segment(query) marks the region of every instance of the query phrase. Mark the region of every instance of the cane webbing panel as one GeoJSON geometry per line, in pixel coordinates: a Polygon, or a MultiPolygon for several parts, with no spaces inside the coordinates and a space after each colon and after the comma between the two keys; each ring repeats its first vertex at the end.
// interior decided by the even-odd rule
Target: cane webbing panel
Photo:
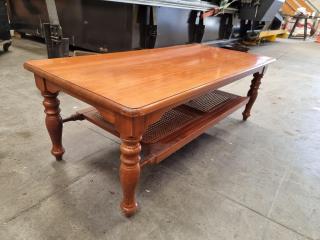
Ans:
{"type": "Polygon", "coordinates": [[[172,109],[164,114],[159,121],[156,122],[149,126],[142,139],[142,142],[147,143],[151,143],[157,141],[157,140],[169,135],[174,132],[181,128],[194,119],[194,117],[178,110],[176,109],[172,109]]]}
{"type": "Polygon", "coordinates": [[[203,112],[208,112],[213,110],[218,106],[223,103],[231,99],[238,97],[238,96],[228,93],[217,90],[201,96],[188,102],[186,105],[192,108],[194,108],[203,112]]]}

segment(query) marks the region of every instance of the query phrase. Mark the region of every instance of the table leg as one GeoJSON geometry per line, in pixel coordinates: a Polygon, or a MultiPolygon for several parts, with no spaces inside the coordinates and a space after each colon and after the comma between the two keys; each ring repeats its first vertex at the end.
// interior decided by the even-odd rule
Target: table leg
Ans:
{"type": "Polygon", "coordinates": [[[251,109],[258,95],[258,90],[261,83],[261,80],[263,76],[262,72],[261,74],[257,72],[257,73],[254,74],[254,77],[251,83],[250,90],[249,90],[247,95],[249,98],[249,100],[247,104],[246,105],[244,112],[242,113],[243,117],[243,120],[246,121],[250,115],[251,109]]]}
{"type": "Polygon", "coordinates": [[[121,152],[120,177],[120,181],[122,186],[123,194],[123,199],[121,203],[121,208],[126,216],[132,216],[136,211],[138,206],[135,195],[135,191],[140,175],[140,157],[141,147],[140,142],[141,138],[130,137],[125,139],[121,139],[122,143],[120,147],[121,152]]]}
{"type": "Polygon", "coordinates": [[[305,18],[304,21],[305,21],[304,24],[304,40],[306,40],[307,36],[307,32],[308,22],[308,18],[305,18]]]}
{"type": "Polygon", "coordinates": [[[45,108],[46,117],[45,121],[48,132],[52,142],[52,148],[51,152],[56,158],[56,160],[62,160],[62,155],[63,155],[65,151],[62,145],[62,127],[63,129],[62,119],[60,115],[60,110],[59,106],[60,102],[58,98],[57,99],[58,93],[53,93],[46,91],[45,91],[41,94],[44,98],[43,104],[45,108]]]}
{"type": "Polygon", "coordinates": [[[289,38],[291,38],[294,32],[296,27],[299,22],[300,18],[298,16],[298,19],[297,17],[293,27],[292,28],[290,33],[288,37],[289,38]]]}

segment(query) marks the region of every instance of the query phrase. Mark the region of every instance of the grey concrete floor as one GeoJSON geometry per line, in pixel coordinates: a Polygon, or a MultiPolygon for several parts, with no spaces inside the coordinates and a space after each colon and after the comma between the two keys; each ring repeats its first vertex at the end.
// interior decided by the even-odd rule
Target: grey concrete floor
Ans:
{"type": "MultiPolygon", "coordinates": [[[[41,96],[35,86],[32,74],[23,69],[22,65],[25,60],[45,58],[45,45],[27,40],[15,40],[9,53],[0,55],[0,201],[0,240],[29,239],[35,240],[50,239],[186,239],[238,239],[267,240],[272,239],[291,240],[320,239],[320,76],[320,45],[312,42],[294,41],[280,41],[253,49],[254,53],[275,57],[279,60],[270,67],[265,77],[251,118],[246,122],[241,122],[241,110],[235,113],[157,166],[150,166],[143,170],[138,192],[141,209],[135,216],[129,219],[122,216],[118,208],[121,195],[118,174],[119,140],[87,122],[68,123],[64,129],[65,161],[57,163],[49,153],[50,144],[45,127],[41,96]]],[[[66,116],[86,105],[64,94],[60,94],[62,115],[66,116]]],[[[232,92],[246,94],[251,80],[246,78],[227,87],[232,92]]]]}

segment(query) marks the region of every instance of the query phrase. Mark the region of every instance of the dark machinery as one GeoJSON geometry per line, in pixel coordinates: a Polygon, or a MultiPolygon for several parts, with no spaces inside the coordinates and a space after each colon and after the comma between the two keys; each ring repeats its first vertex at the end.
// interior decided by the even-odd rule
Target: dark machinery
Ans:
{"type": "Polygon", "coordinates": [[[285,0],[261,0],[257,1],[250,1],[252,2],[247,4],[242,2],[242,6],[240,10],[240,19],[252,20],[257,21],[272,22],[275,16],[276,15],[283,4],[285,0]]]}
{"type": "Polygon", "coordinates": [[[68,38],[71,46],[98,52],[106,52],[123,51],[133,49],[149,48],[166,46],[194,42],[206,42],[220,39],[229,40],[233,32],[231,29],[235,25],[229,17],[224,17],[227,15],[231,16],[236,10],[227,10],[224,15],[202,19],[200,14],[216,5],[211,2],[183,0],[176,1],[172,0],[117,0],[113,1],[91,0],[55,0],[59,25],[63,28],[56,28],[52,29],[51,34],[46,34],[46,28],[42,23],[48,23],[52,26],[57,24],[50,23],[50,11],[46,3],[49,0],[8,0],[9,4],[9,12],[12,28],[19,32],[41,37],[49,40],[49,48],[54,45],[50,44],[50,39],[64,41],[63,38],[68,38]],[[224,21],[224,25],[219,23],[224,21]],[[57,33],[57,38],[53,33],[57,33]]]}
{"type": "Polygon", "coordinates": [[[0,0],[0,45],[2,45],[4,51],[8,51],[9,47],[11,46],[11,42],[10,29],[8,19],[6,6],[6,2],[4,0],[0,0]]]}
{"type": "Polygon", "coordinates": [[[258,32],[261,30],[267,30],[271,28],[275,28],[276,29],[280,28],[282,17],[278,12],[282,6],[285,0],[241,0],[241,5],[239,13],[239,16],[241,20],[241,37],[244,38],[248,37],[248,38],[257,36],[258,32]]]}
{"type": "MultiPolygon", "coordinates": [[[[23,34],[29,34],[46,39],[49,57],[68,56],[68,45],[96,52],[107,52],[124,51],[134,49],[152,48],[196,42],[215,44],[218,40],[220,46],[224,42],[230,42],[239,36],[240,20],[236,13],[240,8],[240,18],[247,19],[253,23],[248,28],[255,28],[257,23],[261,21],[267,22],[266,18],[270,19],[277,9],[278,3],[285,0],[260,0],[259,8],[252,8],[253,5],[243,5],[239,1],[256,1],[254,0],[239,0],[238,8],[228,9],[218,16],[202,18],[202,14],[206,11],[216,7],[220,0],[214,0],[203,1],[198,0],[75,0],[7,0],[9,4],[9,14],[12,28],[23,34]]],[[[244,24],[245,31],[248,25],[244,24]]],[[[230,6],[236,6],[236,3],[230,6]]]]}
{"type": "Polygon", "coordinates": [[[68,38],[64,38],[63,35],[62,28],[60,24],[56,6],[55,1],[56,0],[46,0],[46,4],[48,13],[49,20],[50,21],[43,24],[44,35],[47,47],[48,58],[52,58],[63,57],[69,56],[69,40],[68,38]]]}

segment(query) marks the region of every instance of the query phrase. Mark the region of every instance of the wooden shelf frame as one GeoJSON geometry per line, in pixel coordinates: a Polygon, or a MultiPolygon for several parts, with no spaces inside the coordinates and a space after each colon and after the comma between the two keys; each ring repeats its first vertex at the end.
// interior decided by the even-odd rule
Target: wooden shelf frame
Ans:
{"type": "Polygon", "coordinates": [[[119,173],[123,196],[120,206],[126,216],[131,216],[137,211],[138,205],[135,192],[140,176],[141,166],[159,162],[198,136],[206,130],[245,104],[245,108],[242,114],[244,122],[250,117],[250,113],[258,95],[258,90],[268,65],[276,60],[268,57],[239,52],[197,44],[170,47],[69,58],[42,60],[33,60],[25,63],[24,67],[34,73],[36,85],[41,92],[46,115],[45,122],[52,144],[51,152],[58,161],[63,159],[64,149],[62,142],[63,123],[76,120],[88,120],[117,136],[121,138],[119,173]],[[60,102],[58,98],[59,92],[64,92],[94,107],[83,111],[63,120],[60,114],[60,102]],[[246,98],[215,90],[252,74],[253,78],[246,98]]]}
{"type": "MultiPolygon", "coordinates": [[[[218,90],[216,90],[204,95],[203,95],[184,104],[176,107],[164,113],[160,120],[150,125],[144,134],[141,141],[142,149],[142,157],[140,163],[141,167],[147,164],[157,164],[182,147],[200,135],[205,131],[241,107],[248,103],[250,97],[245,97],[239,96],[218,90]]],[[[91,107],[77,112],[77,116],[75,120],[87,120],[116,136],[119,137],[119,133],[115,129],[114,125],[106,121],[100,114],[97,109],[91,107]]]]}

